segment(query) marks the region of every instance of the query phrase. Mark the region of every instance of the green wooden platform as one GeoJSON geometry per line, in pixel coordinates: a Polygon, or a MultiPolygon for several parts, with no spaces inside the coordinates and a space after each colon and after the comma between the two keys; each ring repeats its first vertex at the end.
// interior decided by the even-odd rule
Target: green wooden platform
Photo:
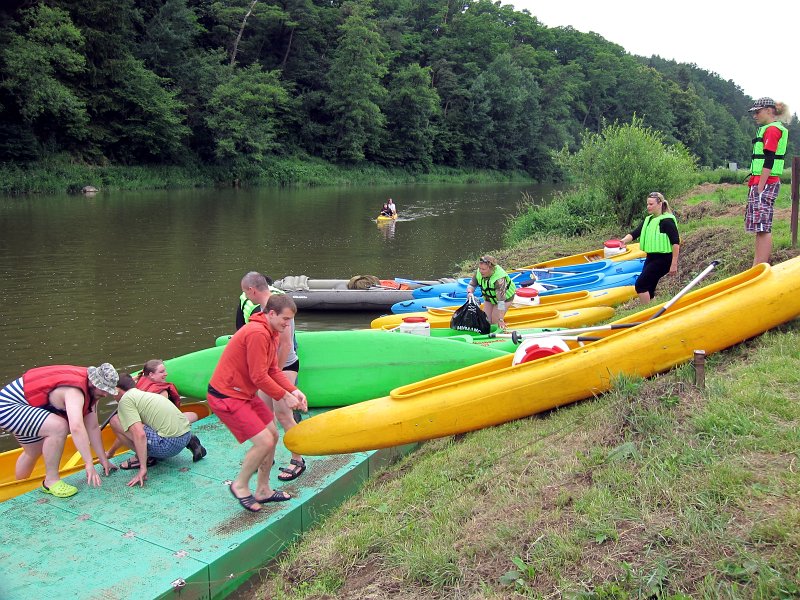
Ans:
{"type": "MultiPolygon", "coordinates": [[[[288,464],[289,454],[279,443],[273,486],[287,491],[296,497],[288,502],[268,505],[259,513],[248,513],[233,499],[227,486],[239,468],[247,444],[239,446],[225,427],[212,415],[192,427],[209,451],[201,462],[193,463],[188,450],[149,469],[145,488],[127,488],[132,471],[115,471],[99,489],[87,487],[83,472],[65,479],[81,490],[69,499],[59,499],[34,491],[0,504],[1,539],[0,550],[0,599],[14,600],[79,598],[83,600],[151,599],[158,598],[205,599],[224,598],[347,497],[356,492],[369,477],[415,447],[411,446],[366,453],[307,458],[308,470],[298,479],[289,483],[277,482],[277,466],[288,464]]],[[[120,463],[128,454],[114,460],[120,463]]]]}

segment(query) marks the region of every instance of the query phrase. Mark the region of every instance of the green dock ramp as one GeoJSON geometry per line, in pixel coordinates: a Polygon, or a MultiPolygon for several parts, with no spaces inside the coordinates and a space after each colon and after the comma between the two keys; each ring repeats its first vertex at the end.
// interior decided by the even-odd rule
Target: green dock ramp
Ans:
{"type": "MultiPolygon", "coordinates": [[[[273,487],[287,491],[295,497],[287,502],[266,505],[258,514],[244,511],[231,495],[227,486],[236,473],[248,444],[238,445],[226,428],[212,415],[192,427],[208,450],[208,456],[194,464],[188,450],[149,469],[146,487],[129,488],[126,484],[134,472],[121,470],[102,480],[102,488],[88,488],[83,472],[65,479],[81,490],[70,499],[53,498],[37,490],[1,503],[2,541],[0,548],[0,600],[59,599],[106,600],[172,598],[184,600],[224,598],[360,487],[369,477],[415,447],[411,446],[366,453],[306,458],[308,468],[302,476],[288,484],[277,481],[277,467],[288,463],[290,453],[279,443],[273,475],[273,487]]],[[[115,458],[117,463],[131,455],[115,458]]]]}

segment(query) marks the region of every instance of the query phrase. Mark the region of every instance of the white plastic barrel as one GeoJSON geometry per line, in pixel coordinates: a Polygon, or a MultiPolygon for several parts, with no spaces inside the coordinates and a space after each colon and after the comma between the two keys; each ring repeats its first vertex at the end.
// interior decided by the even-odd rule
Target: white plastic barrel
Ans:
{"type": "Polygon", "coordinates": [[[539,291],[534,287],[521,287],[516,290],[515,295],[512,301],[512,305],[520,307],[534,306],[540,304],[539,291]]]}
{"type": "Polygon", "coordinates": [[[603,247],[604,258],[610,258],[626,251],[626,247],[621,241],[616,239],[604,241],[604,249],[603,247]]]}
{"type": "Polygon", "coordinates": [[[407,333],[415,335],[430,336],[430,325],[426,317],[404,317],[399,326],[399,331],[402,333],[407,333]]]}
{"type": "Polygon", "coordinates": [[[511,364],[516,365],[570,350],[569,346],[560,338],[556,336],[546,336],[542,337],[524,340],[515,353],[511,364]]]}

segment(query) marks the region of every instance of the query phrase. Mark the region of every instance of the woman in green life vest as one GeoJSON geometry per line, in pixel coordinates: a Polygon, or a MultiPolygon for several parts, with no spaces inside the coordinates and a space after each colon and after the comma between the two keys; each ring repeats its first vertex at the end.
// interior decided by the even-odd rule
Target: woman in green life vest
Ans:
{"type": "Polygon", "coordinates": [[[621,240],[624,245],[639,237],[641,250],[647,253],[642,271],[635,283],[635,288],[641,303],[646,305],[655,296],[655,292],[658,281],[666,274],[675,275],[677,271],[680,248],[680,240],[675,217],[671,212],[668,204],[662,193],[654,192],[648,195],[646,208],[648,213],[642,224],[633,231],[625,235],[621,240]]]}
{"type": "Polygon", "coordinates": [[[492,256],[487,255],[481,257],[478,264],[478,268],[467,288],[468,296],[472,296],[476,287],[480,287],[483,293],[484,301],[481,307],[485,312],[490,323],[498,325],[501,329],[505,329],[504,316],[507,310],[506,302],[510,302],[513,298],[515,293],[514,283],[504,269],[498,265],[496,259],[492,256]]]}
{"type": "Polygon", "coordinates": [[[749,111],[758,126],[757,134],[753,141],[753,146],[747,207],[745,217],[745,228],[746,232],[755,234],[755,248],[753,265],[769,261],[772,245],[771,231],[774,212],[774,203],[780,190],[780,177],[783,173],[788,142],[788,131],[781,121],[789,123],[790,113],[787,106],[768,97],[762,97],[755,101],[749,111]]]}

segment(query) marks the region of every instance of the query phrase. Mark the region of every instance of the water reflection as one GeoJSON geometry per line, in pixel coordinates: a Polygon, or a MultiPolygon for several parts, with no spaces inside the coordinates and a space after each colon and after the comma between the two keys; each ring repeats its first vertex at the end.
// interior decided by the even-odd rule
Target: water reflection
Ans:
{"type": "Polygon", "coordinates": [[[394,238],[395,234],[395,229],[397,222],[393,220],[391,221],[378,221],[377,226],[379,230],[382,234],[385,239],[390,240],[394,238]]]}

